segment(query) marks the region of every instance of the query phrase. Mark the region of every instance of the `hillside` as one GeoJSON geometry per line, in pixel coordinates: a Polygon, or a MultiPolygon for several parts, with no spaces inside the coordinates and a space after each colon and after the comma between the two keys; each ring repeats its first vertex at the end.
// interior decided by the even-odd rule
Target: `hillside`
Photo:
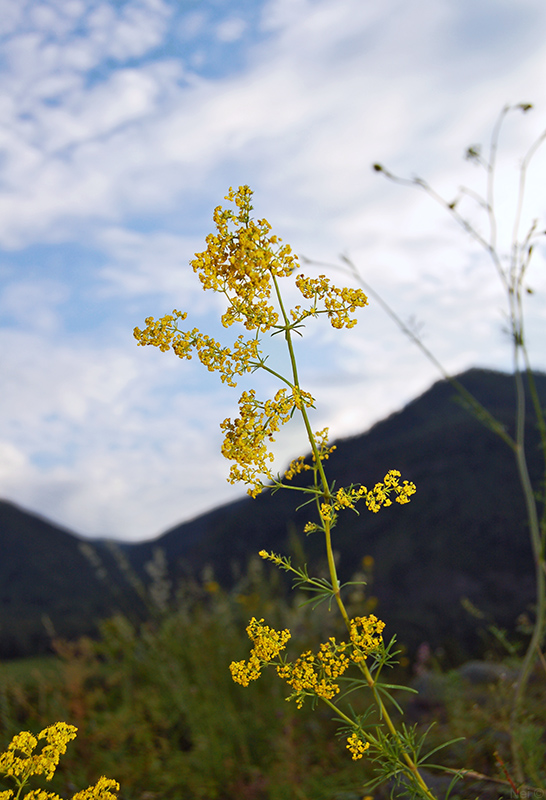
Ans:
{"type": "MultiPolygon", "coordinates": [[[[391,468],[400,469],[404,477],[415,482],[418,490],[410,505],[387,508],[375,516],[364,510],[359,516],[347,511],[335,532],[335,546],[339,553],[341,578],[349,579],[367,554],[375,558],[373,593],[378,599],[378,613],[411,649],[426,640],[447,650],[454,661],[480,651],[479,622],[462,609],[461,598],[466,597],[499,625],[513,630],[517,618],[533,601],[533,566],[522,499],[512,453],[495,435],[482,427],[456,400],[451,386],[441,380],[424,394],[362,435],[340,440],[328,463],[329,476],[340,486],[359,481],[371,486],[391,468]]],[[[7,503],[0,503],[1,586],[0,655],[15,655],[44,649],[48,640],[42,617],[46,613],[58,633],[68,637],[93,630],[95,620],[117,608],[137,613],[143,610],[104,542],[93,543],[106,571],[104,575],[82,552],[83,540],[7,503]]],[[[297,512],[294,493],[281,492],[229,504],[178,526],[151,542],[118,545],[139,575],[145,576],[144,564],[152,558],[154,548],[162,547],[173,576],[200,575],[205,565],[212,565],[217,579],[228,588],[246,568],[249,558],[262,548],[292,554],[293,532],[300,532],[312,513],[308,507],[297,512]]],[[[458,378],[511,429],[513,425],[514,387],[510,375],[474,369],[458,378]]],[[[536,487],[542,471],[537,432],[529,414],[527,424],[529,467],[536,487]]],[[[307,560],[320,567],[322,547],[318,533],[303,539],[307,560]]],[[[546,375],[536,375],[539,392],[546,406],[546,375]]]]}
{"type": "Polygon", "coordinates": [[[105,548],[101,548],[102,569],[107,568],[108,576],[115,576],[118,580],[107,580],[99,565],[94,565],[89,557],[89,545],[83,539],[5,501],[0,502],[0,657],[22,656],[42,652],[48,648],[52,634],[69,637],[96,632],[96,621],[111,614],[119,607],[125,611],[138,606],[138,599],[125,587],[123,594],[116,590],[119,585],[125,586],[114,559],[105,548]]]}
{"type": "MultiPolygon", "coordinates": [[[[387,508],[375,516],[365,510],[358,516],[349,512],[342,516],[334,537],[342,579],[349,579],[365,555],[373,555],[376,564],[373,593],[379,600],[378,613],[410,648],[425,640],[448,649],[456,659],[481,648],[477,621],[462,608],[461,599],[466,597],[499,625],[513,630],[517,617],[534,599],[533,561],[526,526],[524,505],[513,456],[508,447],[463,408],[450,384],[441,380],[424,394],[362,435],[340,440],[328,463],[328,473],[338,486],[360,481],[371,486],[391,468],[400,469],[404,477],[415,482],[418,490],[410,505],[387,508]]],[[[150,557],[152,546],[162,546],[170,563],[182,574],[188,569],[195,574],[206,564],[213,564],[217,578],[228,586],[243,569],[248,557],[263,548],[291,554],[290,531],[302,531],[310,513],[309,507],[296,512],[293,492],[281,492],[231,504],[170,530],[154,542],[132,547],[135,565],[150,557]]],[[[476,369],[459,376],[459,380],[513,432],[514,387],[510,375],[476,369]]],[[[528,460],[532,479],[538,487],[542,465],[537,432],[529,412],[526,429],[528,460]]],[[[323,553],[318,533],[304,538],[305,553],[312,563],[323,553]]],[[[535,376],[541,398],[546,405],[546,375],[535,376]]]]}

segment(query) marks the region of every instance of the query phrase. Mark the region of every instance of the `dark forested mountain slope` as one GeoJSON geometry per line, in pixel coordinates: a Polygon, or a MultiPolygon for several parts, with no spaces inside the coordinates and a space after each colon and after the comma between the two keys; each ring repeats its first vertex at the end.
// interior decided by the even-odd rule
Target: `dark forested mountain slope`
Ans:
{"type": "MultiPolygon", "coordinates": [[[[399,638],[412,647],[424,640],[447,646],[453,651],[477,648],[477,622],[464,610],[460,600],[465,596],[499,625],[513,629],[517,617],[534,599],[534,573],[523,499],[512,452],[501,439],[478,422],[458,401],[452,385],[442,380],[424,394],[364,434],[336,442],[337,448],[327,463],[329,477],[339,486],[360,482],[372,487],[392,467],[417,484],[417,493],[408,506],[395,505],[373,515],[364,508],[359,516],[346,511],[334,532],[335,546],[340,555],[340,574],[348,580],[366,555],[373,555],[376,564],[373,593],[379,600],[378,611],[399,638]]],[[[310,506],[296,512],[297,496],[292,492],[280,492],[231,504],[170,530],[153,544],[163,547],[171,564],[184,564],[195,573],[206,564],[214,565],[217,578],[228,585],[250,556],[262,548],[290,554],[290,531],[300,531],[313,514],[310,506]]],[[[472,369],[458,379],[514,433],[515,396],[513,377],[500,372],[472,369]]],[[[534,485],[538,489],[544,462],[532,411],[529,406],[526,425],[528,462],[534,485]]],[[[318,560],[323,551],[319,533],[305,537],[304,546],[310,562],[318,560]]],[[[546,406],[546,375],[538,374],[535,379],[542,401],[546,406]]],[[[151,544],[134,546],[134,558],[149,557],[151,544]]]]}
{"type": "Polygon", "coordinates": [[[49,647],[52,635],[71,637],[95,632],[97,620],[105,617],[120,608],[125,609],[139,605],[136,597],[126,587],[121,594],[117,588],[126,584],[121,578],[116,563],[108,551],[102,548],[101,563],[93,565],[89,557],[90,545],[79,537],[9,503],[0,500],[0,657],[22,656],[42,652],[49,647]],[[113,575],[118,580],[109,580],[113,575]]]}
{"type": "MultiPolygon", "coordinates": [[[[534,600],[533,564],[522,497],[512,452],[496,435],[482,426],[457,400],[452,386],[443,380],[408,405],[363,434],[339,441],[327,464],[329,478],[339,486],[360,482],[372,487],[390,469],[400,469],[403,477],[416,483],[418,491],[408,506],[394,505],[374,515],[364,508],[359,516],[346,511],[334,533],[341,576],[346,581],[361,565],[363,556],[372,555],[376,561],[372,591],[379,601],[377,612],[401,641],[413,648],[424,640],[446,647],[456,658],[477,652],[479,623],[464,610],[460,600],[466,597],[499,625],[513,630],[516,619],[534,600]]],[[[46,639],[42,616],[47,614],[60,634],[71,635],[92,629],[93,621],[118,607],[136,609],[138,602],[105,543],[93,543],[106,571],[106,578],[82,552],[82,540],[6,503],[0,503],[0,597],[0,655],[42,647],[46,639]]],[[[311,505],[297,512],[298,495],[285,491],[231,503],[176,527],[152,542],[118,545],[136,571],[145,578],[144,564],[152,557],[154,548],[162,547],[173,576],[199,575],[206,564],[212,566],[217,579],[227,587],[245,570],[249,558],[263,548],[290,555],[294,531],[301,532],[313,513],[311,505]]],[[[513,432],[515,397],[513,378],[502,373],[472,369],[458,379],[513,432]]],[[[538,490],[544,462],[531,412],[526,421],[527,453],[532,480],[538,490]]],[[[319,533],[302,538],[307,560],[320,568],[323,550],[319,533]]],[[[538,374],[536,380],[542,403],[546,406],[546,375],[538,374]]]]}

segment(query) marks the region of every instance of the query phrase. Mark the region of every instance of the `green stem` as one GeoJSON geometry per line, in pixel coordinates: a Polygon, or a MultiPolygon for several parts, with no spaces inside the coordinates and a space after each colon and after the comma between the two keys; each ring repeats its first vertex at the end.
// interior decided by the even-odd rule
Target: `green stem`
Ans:
{"type": "MultiPolygon", "coordinates": [[[[515,772],[518,782],[522,783],[524,779],[517,733],[517,727],[526,690],[534,663],[541,648],[546,620],[546,574],[544,568],[544,550],[535,498],[528,470],[524,447],[525,393],[522,374],[516,362],[515,380],[517,401],[516,418],[516,462],[525,501],[535,564],[536,586],[536,613],[532,636],[526,651],[515,686],[515,693],[511,716],[511,727],[512,733],[511,742],[512,756],[515,772]]],[[[519,347],[516,340],[516,360],[519,347]]]]}
{"type": "Polygon", "coordinates": [[[352,719],[343,712],[333,703],[327,698],[321,697],[320,699],[330,707],[339,717],[352,726],[354,725],[354,720],[352,719]]]}
{"type": "MultiPolygon", "coordinates": [[[[324,530],[328,565],[333,594],[346,626],[350,633],[350,619],[341,597],[340,586],[332,546],[330,519],[323,516],[317,496],[317,504],[324,530]]],[[[331,491],[324,470],[318,447],[312,430],[305,406],[302,404],[300,410],[315,460],[316,468],[319,473],[322,486],[322,496],[325,501],[331,500],[331,491]]],[[[284,332],[291,363],[294,386],[300,390],[299,379],[296,360],[292,342],[290,322],[286,313],[276,278],[272,272],[272,279],[274,284],[279,305],[285,324],[284,332]]],[[[379,710],[380,716],[385,722],[392,736],[399,741],[399,735],[377,690],[374,679],[365,663],[359,665],[373,694],[379,710]]],[[[428,788],[412,758],[404,750],[403,757],[412,779],[421,789],[429,800],[436,800],[428,788]]],[[[334,710],[352,724],[352,720],[344,715],[330,702],[325,700],[334,710]]]]}
{"type": "MultiPolygon", "coordinates": [[[[324,527],[328,563],[331,581],[337,603],[348,630],[350,633],[350,620],[341,597],[338,578],[333,553],[331,537],[330,521],[321,516],[324,527]]],[[[359,666],[372,692],[379,711],[380,716],[385,722],[392,736],[399,741],[399,735],[378,691],[373,677],[365,662],[361,662],[359,666]]],[[[404,751],[403,756],[412,778],[431,800],[435,800],[419,772],[417,766],[408,753],[404,751]]]]}
{"type": "Polygon", "coordinates": [[[321,513],[321,517],[324,526],[325,540],[328,564],[329,571],[332,588],[338,607],[348,630],[350,631],[350,619],[343,603],[341,596],[340,586],[337,573],[333,552],[331,537],[331,533],[330,520],[324,519],[321,513]]]}
{"type": "MultiPolygon", "coordinates": [[[[276,277],[272,271],[272,278],[281,312],[285,323],[285,337],[290,359],[293,378],[293,384],[296,389],[301,390],[299,379],[296,360],[292,340],[290,326],[290,322],[283,303],[281,294],[276,277]]],[[[330,490],[322,464],[322,462],[305,406],[302,404],[300,411],[302,416],[317,468],[319,472],[323,489],[324,498],[328,500],[331,498],[330,490]]]]}

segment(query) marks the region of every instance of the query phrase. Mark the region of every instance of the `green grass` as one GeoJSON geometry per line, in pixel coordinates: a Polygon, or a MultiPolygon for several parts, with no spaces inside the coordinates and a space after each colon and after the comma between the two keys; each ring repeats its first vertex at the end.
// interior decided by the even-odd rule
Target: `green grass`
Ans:
{"type": "Polygon", "coordinates": [[[26,682],[40,676],[53,678],[61,675],[63,667],[62,662],[57,655],[46,655],[3,661],[0,662],[0,678],[3,682],[5,679],[26,682]]]}

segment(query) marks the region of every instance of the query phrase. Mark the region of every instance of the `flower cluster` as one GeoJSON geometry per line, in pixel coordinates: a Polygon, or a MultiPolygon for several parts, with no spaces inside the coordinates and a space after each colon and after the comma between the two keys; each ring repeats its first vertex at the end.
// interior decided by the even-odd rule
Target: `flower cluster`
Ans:
{"type": "MultiPolygon", "coordinates": [[[[0,774],[13,779],[18,790],[16,797],[21,797],[21,792],[32,775],[44,775],[47,780],[51,780],[59,763],[60,756],[66,752],[67,744],[76,737],[77,728],[61,721],[44,729],[36,736],[27,731],[23,731],[14,736],[6,751],[0,755],[0,774]],[[42,739],[45,743],[39,752],[34,752],[42,739]]],[[[119,791],[119,784],[113,780],[101,777],[95,785],[74,795],[73,800],[116,800],[115,791],[119,791]]],[[[25,800],[62,800],[57,794],[40,790],[32,790],[25,795],[25,800]]],[[[0,791],[0,800],[10,800],[15,796],[12,790],[0,791]]]]}
{"type": "Polygon", "coordinates": [[[134,336],[140,346],[153,345],[165,352],[171,349],[179,358],[190,360],[194,349],[200,361],[210,371],[219,371],[222,381],[233,387],[237,386],[235,378],[253,370],[259,361],[259,345],[255,338],[245,339],[244,335],[239,336],[231,348],[222,346],[213,338],[201,333],[197,328],[185,332],[178,329],[178,320],[185,320],[188,314],[175,310],[156,321],[152,316],[145,319],[146,326],[144,330],[134,328],[134,336]]]}
{"type": "MultiPolygon", "coordinates": [[[[388,495],[394,491],[396,495],[396,502],[403,504],[410,502],[410,497],[417,491],[414,484],[405,480],[401,486],[399,480],[401,473],[396,470],[390,470],[385,477],[383,482],[377,483],[371,492],[363,485],[352,485],[346,488],[342,487],[327,501],[320,502],[320,514],[322,526],[316,523],[308,522],[303,529],[306,534],[324,529],[323,525],[334,526],[337,520],[337,512],[348,508],[356,511],[356,505],[361,498],[365,497],[367,508],[376,514],[384,506],[393,505],[388,495]]],[[[305,464],[295,461],[289,468],[290,477],[296,472],[306,468],[305,464]]]]}
{"type": "Polygon", "coordinates": [[[146,317],[145,322],[146,328],[142,331],[138,327],[134,329],[133,336],[137,339],[138,345],[143,346],[149,345],[156,346],[163,352],[167,352],[171,347],[173,342],[178,342],[180,334],[177,326],[178,320],[184,321],[187,317],[187,313],[174,309],[172,314],[168,314],[156,321],[153,317],[146,317]]]}
{"type": "Polygon", "coordinates": [[[353,646],[351,658],[355,663],[359,663],[367,658],[369,654],[379,649],[383,643],[382,633],[386,624],[372,614],[367,617],[356,617],[350,621],[350,638],[353,646]]]}
{"type": "MultiPolygon", "coordinates": [[[[325,313],[335,328],[351,327],[357,323],[350,315],[368,303],[362,290],[334,287],[324,275],[314,279],[298,275],[295,283],[306,300],[311,301],[308,308],[297,307],[288,314],[284,311],[278,281],[291,275],[297,267],[297,260],[288,245],[283,245],[280,238],[272,234],[269,221],[252,219],[252,192],[248,186],[242,186],[237,190],[230,189],[225,199],[236,205],[234,210],[217,207],[213,216],[216,232],[206,237],[207,248],[190,262],[205,289],[221,293],[227,301],[227,309],[220,319],[226,328],[237,322],[256,334],[248,338],[241,334],[230,348],[194,328],[184,331],[178,328],[188,315],[176,309],[159,319],[145,318],[145,329],[134,328],[134,336],[140,346],[153,345],[164,351],[172,350],[180,359],[191,359],[194,352],[207,370],[219,372],[222,381],[234,387],[237,377],[260,368],[268,369],[260,349],[259,334],[274,329],[274,334],[284,329],[286,336],[307,317],[325,313]]],[[[303,412],[314,403],[313,397],[301,389],[294,374],[291,398],[277,396],[259,405],[252,393],[244,393],[239,402],[241,418],[222,422],[225,435],[222,451],[225,457],[234,461],[228,480],[249,484],[249,494],[256,496],[264,488],[263,479],[273,479],[268,465],[274,457],[265,444],[265,440],[274,441],[272,434],[297,409],[303,412]]],[[[287,480],[305,468],[302,461],[297,461],[287,471],[287,480]]],[[[329,450],[322,449],[320,458],[327,458],[329,450]]]]}
{"type": "Polygon", "coordinates": [[[287,394],[287,389],[280,389],[273,398],[262,403],[256,399],[254,389],[243,393],[239,401],[239,416],[236,420],[225,419],[220,426],[225,435],[222,447],[222,453],[226,458],[235,462],[231,467],[228,480],[232,483],[243,482],[250,486],[248,493],[252,496],[257,496],[263,488],[263,477],[274,479],[269,465],[274,459],[273,454],[266,445],[266,440],[273,443],[275,434],[289,419],[298,403],[312,405],[313,399],[308,393],[297,393],[287,394]]]}
{"type": "Polygon", "coordinates": [[[347,488],[341,488],[336,492],[334,502],[334,510],[340,510],[344,508],[349,508],[354,510],[356,504],[361,498],[367,494],[367,490],[366,487],[361,485],[357,488],[352,486],[347,488]]]}
{"type": "Polygon", "coordinates": [[[310,651],[305,651],[294,663],[287,663],[277,666],[277,673],[292,688],[293,692],[287,699],[295,699],[297,707],[301,708],[306,696],[315,696],[330,700],[341,690],[334,680],[344,674],[350,663],[349,658],[344,654],[347,647],[346,643],[337,644],[334,637],[330,637],[328,642],[321,644],[317,655],[310,651]]]}
{"type": "MultiPolygon", "coordinates": [[[[252,618],[247,629],[248,636],[254,643],[248,661],[233,662],[230,667],[233,680],[245,686],[260,677],[262,668],[268,664],[275,664],[278,674],[292,689],[292,693],[286,700],[295,699],[298,708],[302,707],[305,697],[312,696],[330,700],[341,690],[336,680],[343,675],[352,662],[358,664],[367,658],[370,653],[377,651],[382,647],[384,623],[371,614],[369,617],[357,617],[350,621],[350,642],[337,642],[334,637],[330,637],[327,642],[321,644],[317,653],[310,650],[306,651],[293,662],[283,660],[275,661],[291,637],[290,630],[277,631],[252,618]]],[[[282,566],[286,564],[281,557],[261,551],[260,556],[282,566]]]]}
{"type": "Polygon", "coordinates": [[[396,495],[395,499],[398,504],[405,504],[410,502],[410,498],[416,491],[415,484],[406,480],[400,485],[399,480],[401,473],[396,470],[390,470],[385,476],[384,481],[376,484],[373,490],[367,493],[366,498],[366,504],[369,510],[376,514],[383,506],[390,506],[392,502],[388,495],[394,491],[396,495]]]}
{"type": "MultiPolygon", "coordinates": [[[[329,428],[325,426],[325,428],[314,433],[314,438],[317,445],[320,460],[322,461],[327,460],[332,452],[336,450],[336,445],[329,445],[329,428]]],[[[315,460],[315,456],[313,454],[313,461],[315,460]]]]}
{"type": "Polygon", "coordinates": [[[290,559],[288,559],[272,552],[270,553],[265,550],[260,550],[258,555],[265,560],[269,560],[270,561],[277,566],[281,567],[285,565],[286,563],[290,563],[290,559]]]}
{"type": "MultiPolygon", "coordinates": [[[[332,452],[336,449],[336,445],[329,445],[328,436],[329,430],[327,427],[314,433],[314,438],[317,448],[318,455],[321,462],[327,460],[332,452]]],[[[305,457],[301,456],[291,462],[284,475],[284,480],[290,480],[296,475],[302,472],[316,468],[316,457],[314,453],[312,455],[312,464],[306,463],[305,457]]],[[[318,526],[313,526],[312,530],[318,529],[318,526]]],[[[307,395],[306,392],[301,394],[307,395]]]]}
{"type": "Polygon", "coordinates": [[[117,795],[113,793],[119,791],[120,787],[118,783],[113,779],[109,779],[103,776],[99,779],[95,785],[81,791],[74,795],[73,800],[116,800],[117,795]]]}
{"type": "Polygon", "coordinates": [[[191,265],[199,277],[204,289],[210,289],[224,294],[228,301],[228,309],[222,317],[222,324],[227,327],[238,321],[243,323],[248,330],[258,329],[266,331],[275,326],[279,318],[277,311],[270,303],[273,282],[275,278],[289,276],[297,266],[297,258],[292,254],[290,246],[282,245],[279,237],[270,234],[271,226],[265,219],[256,221],[251,218],[252,204],[252,192],[248,186],[242,186],[236,191],[230,189],[225,199],[236,204],[238,211],[225,210],[220,206],[215,209],[213,218],[218,233],[207,236],[207,250],[197,254],[191,265]]]}
{"type": "Polygon", "coordinates": [[[300,456],[296,459],[292,460],[288,468],[284,474],[284,480],[291,480],[295,475],[299,474],[304,471],[312,469],[311,465],[306,463],[304,456],[300,456]]]}
{"type": "Polygon", "coordinates": [[[353,760],[357,760],[363,757],[364,753],[370,746],[369,742],[362,740],[357,733],[352,733],[348,738],[346,747],[351,751],[353,760]]]}
{"type": "Polygon", "coordinates": [[[297,275],[296,284],[304,298],[314,301],[311,309],[302,309],[299,305],[291,311],[292,320],[299,322],[306,317],[311,315],[315,316],[320,313],[326,313],[332,326],[338,330],[344,327],[351,328],[356,325],[357,320],[348,315],[355,312],[357,307],[363,307],[368,304],[368,299],[361,289],[339,288],[330,285],[329,279],[322,274],[317,278],[308,278],[303,275],[297,275]],[[324,303],[324,309],[320,309],[317,304],[320,300],[324,303]]]}
{"type": "Polygon", "coordinates": [[[264,620],[257,620],[253,616],[246,630],[249,637],[254,643],[248,661],[231,662],[230,669],[233,681],[247,687],[251,680],[256,680],[260,677],[262,667],[276,659],[280,652],[285,649],[287,641],[291,638],[290,630],[277,631],[264,624],[264,620]]]}
{"type": "Polygon", "coordinates": [[[60,756],[66,752],[67,743],[76,737],[76,728],[63,722],[59,722],[41,731],[36,738],[29,732],[24,731],[14,736],[6,752],[0,755],[0,773],[19,779],[24,780],[31,775],[44,775],[47,780],[51,780],[59,762],[60,756]],[[38,754],[34,753],[39,741],[45,739],[46,743],[38,754]]]}

